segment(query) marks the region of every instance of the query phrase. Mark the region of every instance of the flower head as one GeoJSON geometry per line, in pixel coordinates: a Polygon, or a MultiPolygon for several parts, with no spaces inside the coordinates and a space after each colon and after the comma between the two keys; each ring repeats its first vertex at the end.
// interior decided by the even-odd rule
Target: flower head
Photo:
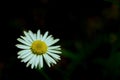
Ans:
{"type": "Polygon", "coordinates": [[[43,67],[43,63],[44,61],[42,60],[46,60],[45,61],[50,68],[52,66],[50,65],[56,64],[59,59],[60,61],[60,56],[58,55],[62,53],[61,52],[60,49],[61,51],[60,45],[56,46],[52,45],[58,42],[59,40],[60,39],[55,39],[51,36],[53,35],[49,35],[48,37],[48,32],[44,32],[46,33],[44,35],[40,34],[40,30],[38,30],[36,34],[29,30],[28,32],[24,31],[24,36],[19,36],[21,37],[17,39],[20,43],[21,41],[21,44],[17,44],[16,46],[21,49],[17,54],[18,54],[18,58],[21,59],[21,62],[27,63],[26,67],[31,66],[32,70],[33,68],[37,68],[41,69],[43,67]]]}

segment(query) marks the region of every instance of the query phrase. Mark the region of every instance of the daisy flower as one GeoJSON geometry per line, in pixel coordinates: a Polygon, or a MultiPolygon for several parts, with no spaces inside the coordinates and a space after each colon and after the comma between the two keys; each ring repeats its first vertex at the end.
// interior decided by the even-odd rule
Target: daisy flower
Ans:
{"type": "Polygon", "coordinates": [[[18,58],[21,59],[21,62],[27,63],[26,66],[26,67],[31,66],[31,69],[36,68],[37,68],[41,69],[43,67],[43,63],[46,62],[49,67],[51,67],[51,65],[56,64],[59,59],[60,61],[60,55],[58,54],[62,54],[61,53],[60,49],[61,51],[60,45],[55,46],[54,44],[58,42],[60,40],[58,39],[54,39],[52,35],[48,35],[48,31],[44,33],[44,35],[41,34],[39,29],[36,34],[34,33],[30,30],[28,32],[24,31],[24,36],[20,36],[20,38],[16,39],[22,44],[17,44],[16,47],[22,49],[16,54],[18,54],[18,58]]]}

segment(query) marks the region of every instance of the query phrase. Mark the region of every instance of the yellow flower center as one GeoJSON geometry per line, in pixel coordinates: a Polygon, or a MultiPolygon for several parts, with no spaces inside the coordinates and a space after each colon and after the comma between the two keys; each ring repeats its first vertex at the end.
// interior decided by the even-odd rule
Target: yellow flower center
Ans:
{"type": "Polygon", "coordinates": [[[31,50],[34,54],[41,55],[47,52],[47,48],[48,48],[45,42],[44,42],[40,40],[37,40],[33,42],[31,46],[31,50]]]}

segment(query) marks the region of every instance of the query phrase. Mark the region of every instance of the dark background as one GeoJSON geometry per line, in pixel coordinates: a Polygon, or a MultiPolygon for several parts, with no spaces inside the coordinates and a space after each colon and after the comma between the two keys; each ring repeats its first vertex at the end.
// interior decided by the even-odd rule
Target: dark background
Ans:
{"type": "Polygon", "coordinates": [[[120,16],[119,12],[120,12],[119,2],[120,1],[116,0],[113,2],[112,1],[96,0],[81,1],[75,0],[70,1],[66,0],[53,0],[47,1],[49,0],[29,1],[22,1],[19,0],[15,1],[7,1],[1,2],[5,5],[1,7],[0,20],[1,18],[0,27],[1,44],[0,61],[0,80],[56,80],[90,80],[88,79],[97,80],[119,80],[120,78],[120,42],[120,16]],[[62,50],[61,61],[57,62],[59,63],[50,68],[45,64],[43,69],[39,70],[35,69],[30,69],[30,67],[26,68],[26,64],[22,63],[21,63],[19,59],[17,59],[17,52],[20,50],[14,46],[18,43],[16,39],[21,35],[22,35],[24,30],[31,30],[36,33],[39,28],[43,33],[48,30],[50,34],[54,35],[55,38],[60,38],[60,43],[62,47],[62,50]]]}

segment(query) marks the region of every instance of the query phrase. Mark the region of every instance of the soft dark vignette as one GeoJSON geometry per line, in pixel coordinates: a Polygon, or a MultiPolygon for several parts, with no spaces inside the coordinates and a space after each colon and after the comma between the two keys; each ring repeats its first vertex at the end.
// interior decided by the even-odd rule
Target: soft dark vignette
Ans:
{"type": "Polygon", "coordinates": [[[53,0],[47,1],[49,0],[29,1],[21,1],[19,0],[15,1],[11,1],[11,0],[7,2],[5,1],[1,2],[4,6],[1,7],[1,12],[0,16],[1,21],[0,25],[1,27],[0,31],[1,39],[0,65],[0,80],[90,80],[88,79],[97,80],[119,80],[120,78],[120,42],[120,11],[119,0],[115,0],[114,2],[107,0],[106,1],[102,0],[95,0],[81,1],[75,0],[71,1],[65,0],[53,0]],[[16,39],[21,35],[23,35],[23,31],[31,30],[35,33],[39,28],[43,33],[47,31],[51,34],[56,38],[60,38],[60,42],[58,44],[62,45],[62,50],[63,54],[61,56],[61,60],[57,64],[50,68],[45,64],[44,68],[40,70],[34,69],[32,70],[30,67],[26,68],[26,64],[22,63],[21,63],[19,59],[17,59],[17,52],[20,50],[15,47],[16,42],[17,43],[18,43],[16,39]]]}

